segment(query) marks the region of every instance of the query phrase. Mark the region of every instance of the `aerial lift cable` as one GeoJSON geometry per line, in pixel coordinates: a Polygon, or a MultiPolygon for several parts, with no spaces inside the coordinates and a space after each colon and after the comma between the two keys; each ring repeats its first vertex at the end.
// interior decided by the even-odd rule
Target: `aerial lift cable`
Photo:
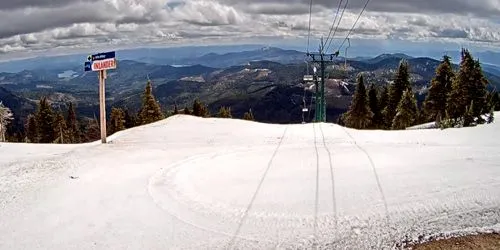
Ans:
{"type": "Polygon", "coordinates": [[[307,46],[306,50],[308,54],[309,52],[310,41],[311,29],[312,13],[312,6],[313,0],[310,1],[309,18],[309,22],[308,33],[307,46]]]}
{"type": "Polygon", "coordinates": [[[362,14],[363,14],[367,6],[370,1],[371,0],[367,0],[362,10],[358,16],[356,20],[351,28],[348,33],[346,37],[343,41],[339,47],[337,51],[340,51],[343,46],[353,31],[362,14]]]}
{"type": "Polygon", "coordinates": [[[333,33],[332,39],[330,40],[326,50],[327,52],[332,44],[333,38],[334,38],[336,33],[338,29],[345,12],[346,9],[349,2],[349,0],[347,0],[343,8],[341,15],[337,24],[333,33]]]}
{"type": "Polygon", "coordinates": [[[337,9],[335,16],[333,21],[328,35],[325,43],[328,43],[328,41],[330,38],[331,37],[333,41],[333,39],[334,35],[332,38],[331,36],[336,23],[336,19],[337,20],[341,5],[343,1],[344,0],[340,0],[337,9]]]}

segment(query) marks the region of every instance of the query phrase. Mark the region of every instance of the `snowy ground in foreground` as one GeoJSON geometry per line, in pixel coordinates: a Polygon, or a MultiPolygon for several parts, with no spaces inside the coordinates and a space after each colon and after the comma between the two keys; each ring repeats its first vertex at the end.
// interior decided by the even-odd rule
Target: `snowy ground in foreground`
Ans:
{"type": "Polygon", "coordinates": [[[110,144],[53,145],[0,144],[0,249],[237,249],[304,248],[365,249],[389,248],[402,240],[447,232],[468,232],[480,229],[498,229],[500,224],[500,146],[499,123],[470,128],[441,130],[383,131],[355,131],[331,124],[271,125],[236,120],[204,119],[187,116],[176,116],[157,123],[121,132],[113,137],[110,144]]]}

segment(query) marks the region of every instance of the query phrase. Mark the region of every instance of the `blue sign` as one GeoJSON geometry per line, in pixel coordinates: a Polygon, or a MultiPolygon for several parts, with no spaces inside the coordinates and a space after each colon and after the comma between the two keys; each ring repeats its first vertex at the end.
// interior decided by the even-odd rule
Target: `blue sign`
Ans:
{"type": "Polygon", "coordinates": [[[97,61],[102,60],[115,58],[115,53],[113,50],[112,52],[108,52],[96,54],[92,55],[90,59],[92,59],[89,61],[97,61]]]}
{"type": "Polygon", "coordinates": [[[92,62],[88,61],[86,63],[85,61],[84,68],[85,72],[92,71],[92,62]]]}

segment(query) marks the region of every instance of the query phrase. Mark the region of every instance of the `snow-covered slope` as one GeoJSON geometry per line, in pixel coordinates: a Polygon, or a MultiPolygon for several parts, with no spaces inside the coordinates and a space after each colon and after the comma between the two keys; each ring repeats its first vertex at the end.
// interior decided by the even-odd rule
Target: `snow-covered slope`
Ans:
{"type": "Polygon", "coordinates": [[[355,131],[331,124],[273,125],[234,120],[197,118],[189,116],[175,116],[161,122],[120,132],[112,137],[110,144],[59,145],[0,144],[0,249],[268,249],[309,248],[360,249],[389,248],[402,241],[424,235],[475,230],[479,228],[499,230],[500,224],[500,140],[498,123],[471,128],[439,130],[380,131],[355,131]]]}

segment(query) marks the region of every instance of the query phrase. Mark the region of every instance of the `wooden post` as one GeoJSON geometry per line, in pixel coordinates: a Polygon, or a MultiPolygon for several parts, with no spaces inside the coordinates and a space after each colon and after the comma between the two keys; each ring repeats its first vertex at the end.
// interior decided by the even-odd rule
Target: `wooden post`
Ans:
{"type": "Polygon", "coordinates": [[[103,70],[99,71],[99,86],[100,106],[100,119],[101,137],[101,141],[104,145],[106,142],[106,136],[107,138],[106,131],[106,123],[105,94],[105,88],[106,70],[103,70]]]}

